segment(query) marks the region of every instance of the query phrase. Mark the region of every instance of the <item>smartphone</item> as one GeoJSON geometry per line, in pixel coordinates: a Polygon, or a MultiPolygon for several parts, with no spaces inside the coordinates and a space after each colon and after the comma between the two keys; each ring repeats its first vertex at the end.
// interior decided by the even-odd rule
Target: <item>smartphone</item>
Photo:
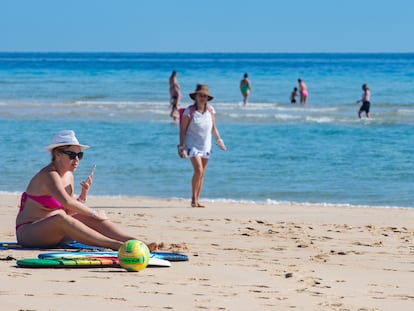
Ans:
{"type": "Polygon", "coordinates": [[[94,173],[96,168],[96,165],[93,165],[87,178],[92,175],[92,177],[94,173]]]}
{"type": "Polygon", "coordinates": [[[93,165],[90,171],[89,175],[93,175],[95,171],[96,167],[96,165],[93,165]]]}

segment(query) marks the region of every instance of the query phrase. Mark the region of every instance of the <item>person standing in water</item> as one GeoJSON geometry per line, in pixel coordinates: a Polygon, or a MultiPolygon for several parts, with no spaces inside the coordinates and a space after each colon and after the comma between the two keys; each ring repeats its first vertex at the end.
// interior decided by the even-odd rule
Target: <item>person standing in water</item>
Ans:
{"type": "Polygon", "coordinates": [[[169,83],[170,101],[170,109],[171,107],[170,117],[172,117],[175,121],[178,117],[178,111],[181,98],[180,86],[177,79],[177,72],[173,71],[169,79],[169,83]]]}
{"type": "Polygon", "coordinates": [[[362,113],[365,112],[367,118],[370,118],[370,90],[367,84],[365,82],[362,86],[363,93],[361,99],[357,101],[357,104],[362,102],[362,104],[360,108],[358,114],[358,116],[361,120],[362,113]]]}
{"type": "Polygon", "coordinates": [[[245,73],[243,78],[240,83],[240,90],[244,98],[243,103],[244,106],[247,106],[248,100],[248,98],[252,90],[251,84],[249,78],[248,80],[248,75],[249,74],[245,73]]]}
{"type": "Polygon", "coordinates": [[[308,96],[308,92],[307,85],[300,79],[298,79],[299,86],[300,102],[301,104],[306,105],[307,103],[308,96]]]}
{"type": "Polygon", "coordinates": [[[298,90],[297,87],[294,87],[293,91],[291,93],[290,97],[290,101],[292,104],[296,103],[296,98],[298,94],[297,93],[298,90]]]}

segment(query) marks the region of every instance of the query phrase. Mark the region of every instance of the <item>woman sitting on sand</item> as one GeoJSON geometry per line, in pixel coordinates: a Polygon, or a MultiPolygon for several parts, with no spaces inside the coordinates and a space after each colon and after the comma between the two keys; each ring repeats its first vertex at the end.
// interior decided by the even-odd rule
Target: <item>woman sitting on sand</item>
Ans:
{"type": "MultiPolygon", "coordinates": [[[[29,247],[50,247],[60,245],[73,240],[86,244],[118,250],[125,241],[136,238],[128,235],[110,221],[104,212],[90,208],[84,204],[93,179],[93,172],[89,175],[86,181],[81,183],[81,192],[76,200],[74,192],[74,178],[73,173],[78,166],[83,156],[83,150],[90,146],[80,144],[72,130],[65,130],[56,134],[51,145],[45,147],[51,154],[52,161],[37,173],[31,180],[21,198],[21,203],[16,219],[16,236],[19,244],[29,247]]],[[[157,248],[157,243],[152,243],[147,246],[152,250],[157,248]]]]}

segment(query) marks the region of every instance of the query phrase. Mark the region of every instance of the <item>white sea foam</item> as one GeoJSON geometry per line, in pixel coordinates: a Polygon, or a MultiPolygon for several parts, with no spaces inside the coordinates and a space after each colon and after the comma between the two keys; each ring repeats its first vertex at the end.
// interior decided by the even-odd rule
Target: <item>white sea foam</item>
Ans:
{"type": "Polygon", "coordinates": [[[331,123],[335,121],[336,120],[330,117],[316,117],[308,116],[304,119],[309,122],[322,123],[331,123]]]}

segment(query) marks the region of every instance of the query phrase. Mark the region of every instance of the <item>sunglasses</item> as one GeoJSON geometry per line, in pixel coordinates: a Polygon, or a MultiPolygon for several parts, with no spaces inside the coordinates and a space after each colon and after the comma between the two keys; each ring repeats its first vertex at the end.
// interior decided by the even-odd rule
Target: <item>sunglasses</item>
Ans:
{"type": "Polygon", "coordinates": [[[62,153],[68,155],[68,156],[70,160],[74,160],[77,156],[80,161],[83,157],[83,154],[85,153],[81,152],[77,153],[72,151],[66,150],[58,150],[62,153]]]}
{"type": "Polygon", "coordinates": [[[202,94],[198,94],[198,97],[203,98],[209,97],[207,96],[209,95],[202,94]]]}

